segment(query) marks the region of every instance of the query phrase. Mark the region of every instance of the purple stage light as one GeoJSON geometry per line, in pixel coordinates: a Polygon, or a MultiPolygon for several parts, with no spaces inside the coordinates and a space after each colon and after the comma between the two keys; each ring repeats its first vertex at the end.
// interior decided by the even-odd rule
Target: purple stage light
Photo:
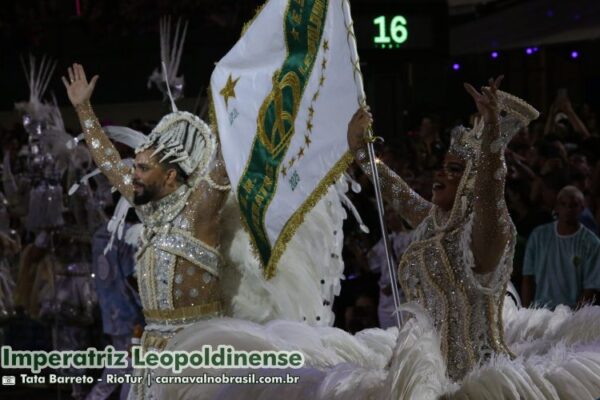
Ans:
{"type": "Polygon", "coordinates": [[[534,49],[532,48],[527,48],[525,51],[527,55],[530,55],[534,53],[534,49]]]}
{"type": "Polygon", "coordinates": [[[499,55],[498,52],[495,51],[491,53],[491,57],[495,59],[498,58],[499,55]]]}
{"type": "Polygon", "coordinates": [[[460,70],[460,64],[456,63],[454,63],[452,67],[454,71],[456,71],[460,70]]]}
{"type": "Polygon", "coordinates": [[[579,55],[578,51],[572,51],[571,54],[571,58],[575,59],[579,57],[579,55]]]}

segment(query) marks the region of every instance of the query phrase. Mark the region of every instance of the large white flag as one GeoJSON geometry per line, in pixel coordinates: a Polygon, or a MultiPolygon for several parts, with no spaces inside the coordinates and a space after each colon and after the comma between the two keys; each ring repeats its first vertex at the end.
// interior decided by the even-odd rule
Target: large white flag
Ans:
{"type": "Polygon", "coordinates": [[[351,24],[348,0],[269,0],[246,29],[237,44],[216,66],[211,78],[213,122],[218,130],[227,171],[240,206],[242,221],[251,237],[267,278],[274,276],[277,262],[305,216],[334,181],[344,172],[352,158],[348,152],[346,135],[348,122],[358,107],[362,88],[351,24]]]}

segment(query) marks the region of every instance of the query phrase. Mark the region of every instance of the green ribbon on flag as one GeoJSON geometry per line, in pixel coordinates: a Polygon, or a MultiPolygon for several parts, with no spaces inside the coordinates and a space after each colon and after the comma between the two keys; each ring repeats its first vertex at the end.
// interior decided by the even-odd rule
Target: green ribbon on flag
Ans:
{"type": "MultiPolygon", "coordinates": [[[[239,181],[238,188],[238,198],[243,220],[250,234],[263,266],[267,266],[271,256],[271,246],[266,234],[265,217],[268,208],[276,192],[280,165],[287,151],[294,132],[294,126],[300,103],[313,69],[321,41],[327,15],[328,0],[289,0],[284,22],[287,56],[280,70],[276,71],[273,77],[273,87],[260,108],[257,121],[257,132],[246,168],[239,181]]],[[[265,271],[268,279],[275,271],[265,271]]]]}

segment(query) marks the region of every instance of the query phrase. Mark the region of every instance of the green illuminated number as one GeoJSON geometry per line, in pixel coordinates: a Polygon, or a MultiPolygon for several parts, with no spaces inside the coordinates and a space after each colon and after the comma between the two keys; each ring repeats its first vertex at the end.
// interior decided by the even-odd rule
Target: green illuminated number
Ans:
{"type": "Polygon", "coordinates": [[[374,37],[374,42],[377,44],[386,44],[391,42],[391,38],[387,35],[386,30],[387,26],[386,22],[386,18],[385,16],[381,16],[374,19],[374,24],[378,25],[379,29],[379,36],[374,37]]]}
{"type": "Polygon", "coordinates": [[[377,45],[383,45],[380,47],[385,48],[385,44],[389,44],[388,48],[392,47],[391,43],[393,42],[397,47],[407,41],[408,37],[407,21],[405,17],[398,15],[391,20],[389,28],[389,35],[387,30],[388,28],[386,16],[379,16],[373,20],[374,24],[377,25],[379,31],[379,35],[374,37],[374,43],[377,45]]]}
{"type": "Polygon", "coordinates": [[[406,27],[407,23],[406,19],[402,16],[395,16],[391,22],[390,28],[391,32],[391,36],[393,40],[396,44],[401,44],[405,42],[408,38],[408,30],[406,27]]]}

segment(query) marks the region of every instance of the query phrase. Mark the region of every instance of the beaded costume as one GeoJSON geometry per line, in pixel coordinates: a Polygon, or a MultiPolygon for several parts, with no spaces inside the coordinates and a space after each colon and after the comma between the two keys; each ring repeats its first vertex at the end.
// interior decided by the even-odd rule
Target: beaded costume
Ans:
{"type": "MultiPolygon", "coordinates": [[[[136,266],[141,299],[147,325],[142,338],[142,349],[162,350],[170,338],[179,330],[191,323],[221,315],[222,303],[219,282],[220,253],[217,249],[220,213],[229,189],[224,166],[217,154],[216,140],[206,125],[196,117],[186,112],[175,112],[164,117],[138,151],[156,147],[155,153],[162,151],[161,155],[172,157],[189,176],[186,182],[172,193],[157,201],[136,207],[144,226],[141,237],[136,266]],[[201,134],[188,134],[195,129],[201,134]]],[[[77,112],[84,130],[84,136],[96,163],[109,180],[130,203],[133,199],[132,170],[121,159],[115,148],[104,133],[89,103],[77,106],[77,112]]],[[[136,386],[138,398],[152,398],[150,390],[140,385],[136,386]]]]}
{"type": "MultiPolygon", "coordinates": [[[[537,111],[522,101],[504,92],[499,92],[499,105],[506,114],[500,117],[500,124],[477,124],[473,130],[468,131],[461,127],[453,131],[453,142],[449,151],[466,161],[466,168],[455,198],[453,209],[448,214],[420,197],[386,166],[378,162],[384,193],[417,230],[415,241],[405,252],[399,266],[399,280],[409,300],[417,302],[427,310],[441,336],[441,351],[447,361],[449,377],[459,381],[467,372],[494,353],[511,354],[504,342],[501,316],[504,297],[512,268],[515,231],[507,211],[503,192],[505,169],[503,148],[518,131],[538,116],[537,111]],[[474,274],[473,270],[476,266],[471,247],[471,238],[475,217],[474,198],[480,192],[493,193],[498,204],[483,204],[479,211],[488,215],[479,216],[479,223],[496,224],[496,229],[511,232],[495,272],[485,275],[474,274]],[[477,174],[494,176],[494,179],[479,180],[480,186],[476,188],[477,174]]],[[[364,172],[371,176],[371,168],[364,150],[358,150],[357,158],[364,172]]],[[[477,196],[480,203],[486,201],[485,196],[477,196]]]]}

